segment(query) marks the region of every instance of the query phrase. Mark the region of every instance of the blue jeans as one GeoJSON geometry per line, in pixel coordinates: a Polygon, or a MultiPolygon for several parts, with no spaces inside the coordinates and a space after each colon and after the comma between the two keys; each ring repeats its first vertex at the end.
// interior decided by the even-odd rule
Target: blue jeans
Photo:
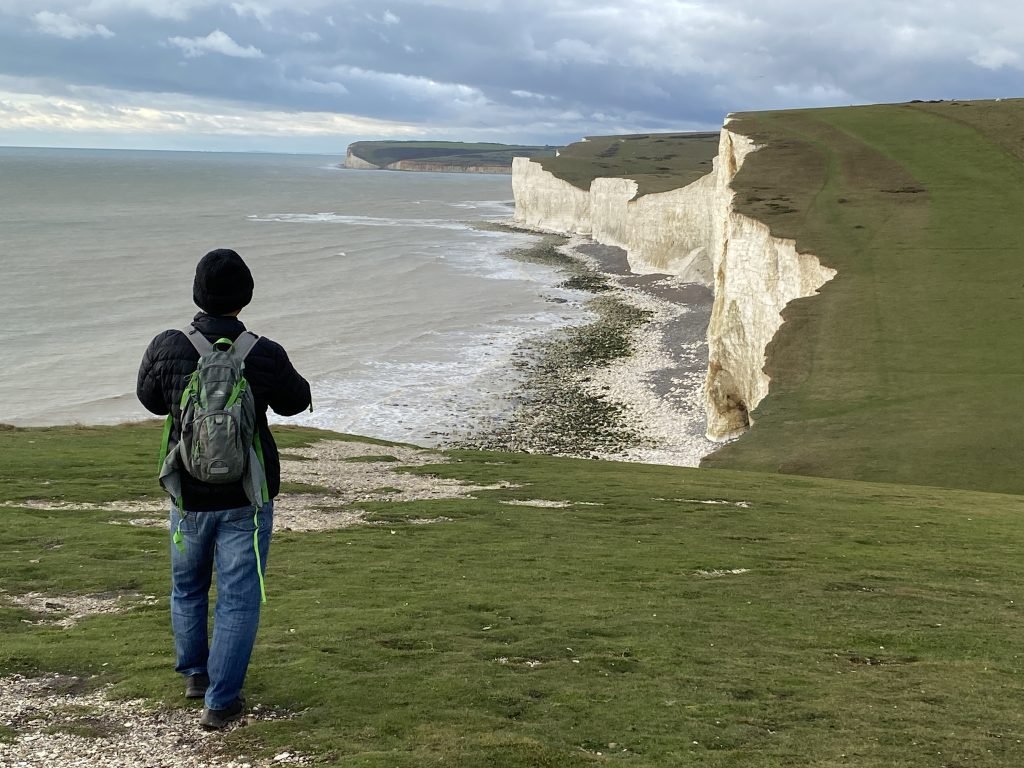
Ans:
{"type": "Polygon", "coordinates": [[[252,652],[259,620],[262,594],[254,541],[258,516],[259,567],[266,570],[273,520],[273,501],[265,504],[256,515],[252,506],[216,511],[180,512],[172,505],[170,516],[172,538],[180,523],[184,552],[171,541],[171,571],[172,575],[171,618],[177,658],[176,671],[184,675],[209,674],[210,681],[204,704],[211,709],[223,709],[231,705],[240,694],[252,652]],[[212,642],[208,640],[209,593],[214,568],[216,572],[217,593],[212,642]]]}

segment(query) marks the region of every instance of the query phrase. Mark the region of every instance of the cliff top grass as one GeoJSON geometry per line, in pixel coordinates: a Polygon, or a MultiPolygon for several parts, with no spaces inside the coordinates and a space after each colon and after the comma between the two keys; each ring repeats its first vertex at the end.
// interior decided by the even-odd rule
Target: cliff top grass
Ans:
{"type": "MultiPolygon", "coordinates": [[[[642,767],[758,768],[799,765],[810,768],[966,765],[989,768],[1020,764],[1024,732],[1020,643],[1024,498],[1012,496],[729,471],[697,470],[513,454],[454,452],[452,462],[412,470],[504,488],[476,492],[473,498],[369,504],[374,524],[329,533],[276,532],[267,577],[269,594],[246,687],[249,701],[292,716],[253,724],[214,738],[227,754],[267,760],[283,751],[299,752],[326,766],[568,768],[614,763],[642,767]],[[412,521],[442,516],[450,521],[418,526],[412,521]],[[541,507],[536,500],[563,502],[563,507],[541,507]]],[[[189,708],[174,672],[167,599],[168,531],[122,524],[139,513],[30,509],[28,499],[69,503],[157,497],[154,470],[158,423],[121,427],[0,431],[0,531],[0,674],[79,674],[87,687],[113,684],[113,696],[142,697],[168,708],[189,708]],[[41,617],[7,599],[31,591],[51,596],[133,592],[160,597],[125,613],[88,616],[67,629],[35,623],[41,617]]],[[[80,712],[68,700],[54,729],[106,734],[102,712],[80,712]]],[[[285,430],[280,441],[290,446],[337,436],[310,430],[285,430]]],[[[32,724],[19,721],[0,733],[0,762],[4,746],[32,724]]]]}
{"type": "Polygon", "coordinates": [[[1024,246],[1019,223],[1024,201],[1024,100],[926,103],[740,114],[728,125],[764,147],[749,156],[734,181],[736,210],[766,222],[776,236],[796,239],[797,250],[814,254],[839,273],[817,296],[792,302],[784,311],[785,322],[768,349],[766,370],[772,378],[770,394],[752,414],[756,424],[746,435],[704,460],[708,466],[1024,493],[1021,411],[1024,371],[1024,246]]]}
{"type": "Polygon", "coordinates": [[[592,136],[561,149],[558,157],[545,157],[539,160],[544,169],[561,179],[583,190],[589,190],[592,180],[600,177],[633,179],[638,185],[638,196],[672,190],[689,184],[712,170],[712,160],[718,152],[719,132],[709,133],[677,133],[607,136],[592,136]]]}
{"type": "Polygon", "coordinates": [[[358,157],[381,168],[398,161],[419,161],[464,167],[471,166],[490,166],[510,168],[513,157],[520,156],[534,157],[553,156],[556,148],[552,146],[510,145],[495,143],[476,143],[437,141],[363,141],[350,144],[348,151],[358,157]]]}

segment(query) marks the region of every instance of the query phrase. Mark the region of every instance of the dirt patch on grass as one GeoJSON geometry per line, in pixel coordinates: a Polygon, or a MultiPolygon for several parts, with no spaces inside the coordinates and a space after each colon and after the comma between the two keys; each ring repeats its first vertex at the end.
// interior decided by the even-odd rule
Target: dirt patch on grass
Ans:
{"type": "Polygon", "coordinates": [[[449,462],[449,457],[435,451],[399,446],[388,447],[385,452],[378,446],[355,442],[327,441],[305,447],[282,451],[282,480],[328,488],[329,494],[282,494],[275,505],[275,527],[299,531],[341,528],[361,523],[366,514],[357,504],[376,501],[403,502],[421,500],[470,498],[474,492],[514,487],[508,483],[480,486],[434,476],[407,472],[405,468],[449,462]]]}
{"type": "Polygon", "coordinates": [[[150,594],[145,596],[138,593],[113,592],[79,595],[54,595],[37,592],[12,595],[0,589],[0,605],[15,606],[27,609],[40,618],[33,620],[24,620],[31,624],[70,627],[77,623],[80,619],[93,615],[120,613],[142,605],[155,605],[160,599],[150,594]]]}
{"type": "Polygon", "coordinates": [[[529,499],[531,500],[510,500],[498,502],[505,505],[534,507],[541,508],[567,508],[573,506],[573,502],[564,500],[529,499]]]}
{"type": "Polygon", "coordinates": [[[127,501],[116,501],[101,503],[60,501],[49,499],[28,499],[17,501],[6,501],[0,502],[0,507],[30,509],[48,511],[102,511],[118,513],[139,513],[163,511],[168,508],[168,502],[154,499],[127,501]]]}
{"type": "MultiPolygon", "coordinates": [[[[386,446],[362,442],[325,440],[303,448],[282,449],[281,454],[281,481],[305,484],[328,492],[282,493],[275,499],[274,526],[276,530],[311,531],[341,529],[365,523],[368,512],[358,507],[360,503],[383,501],[403,502],[420,500],[469,498],[477,491],[515,487],[507,483],[485,486],[474,486],[460,481],[402,471],[407,468],[449,462],[449,457],[436,451],[404,446],[386,446]]],[[[111,520],[110,524],[143,527],[168,527],[169,502],[164,499],[101,503],[31,500],[0,502],[0,507],[53,511],[104,511],[120,514],[150,513],[139,517],[111,520]]],[[[445,522],[441,518],[416,522],[445,522]]]]}
{"type": "MultiPolygon", "coordinates": [[[[222,733],[202,731],[198,726],[199,708],[163,710],[141,700],[115,700],[108,698],[108,689],[90,690],[89,680],[61,675],[30,678],[15,675],[0,679],[0,726],[13,735],[0,741],[0,766],[17,766],[21,768],[51,768],[55,766],[103,766],[107,768],[198,768],[203,767],[232,768],[311,764],[309,757],[289,752],[261,759],[222,754],[222,733]]],[[[256,707],[230,729],[243,727],[254,721],[279,719],[292,715],[276,710],[256,707]]]]}

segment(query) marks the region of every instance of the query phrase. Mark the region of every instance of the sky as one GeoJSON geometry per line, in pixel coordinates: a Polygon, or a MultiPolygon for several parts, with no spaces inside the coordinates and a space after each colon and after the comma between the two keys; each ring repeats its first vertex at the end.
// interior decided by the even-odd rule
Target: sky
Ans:
{"type": "Polygon", "coordinates": [[[389,0],[385,2],[317,0],[0,0],[0,145],[339,153],[352,141],[375,139],[438,139],[560,145],[587,135],[718,129],[728,112],[933,99],[1024,96],[1024,4],[1011,0],[389,0]]]}

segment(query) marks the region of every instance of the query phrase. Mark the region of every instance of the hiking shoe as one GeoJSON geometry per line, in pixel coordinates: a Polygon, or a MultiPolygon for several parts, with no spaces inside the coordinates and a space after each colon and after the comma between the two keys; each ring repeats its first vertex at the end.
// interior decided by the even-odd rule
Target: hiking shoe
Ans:
{"type": "Polygon", "coordinates": [[[227,707],[222,709],[211,709],[205,706],[199,722],[201,727],[207,730],[218,730],[223,728],[230,723],[241,718],[244,712],[244,700],[240,697],[227,707]]]}
{"type": "Polygon", "coordinates": [[[191,675],[186,678],[185,697],[191,699],[200,699],[204,697],[209,684],[209,679],[208,675],[204,673],[191,675]]]}

